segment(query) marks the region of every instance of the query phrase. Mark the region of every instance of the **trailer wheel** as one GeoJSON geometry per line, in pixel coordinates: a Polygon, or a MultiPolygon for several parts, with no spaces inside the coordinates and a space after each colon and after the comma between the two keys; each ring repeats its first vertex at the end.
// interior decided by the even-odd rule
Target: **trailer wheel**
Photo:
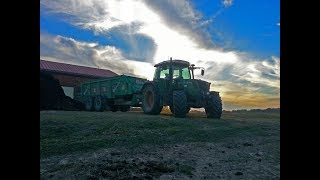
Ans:
{"type": "Polygon", "coordinates": [[[118,106],[112,105],[111,107],[110,105],[110,109],[113,113],[114,112],[118,111],[118,106]]]}
{"type": "Polygon", "coordinates": [[[86,101],[85,102],[85,109],[88,111],[93,111],[94,109],[93,102],[93,100],[94,102],[93,97],[89,97],[91,96],[87,97],[86,101]]]}
{"type": "Polygon", "coordinates": [[[126,112],[130,110],[130,106],[122,106],[119,108],[121,112],[126,112]]]}
{"type": "Polygon", "coordinates": [[[184,118],[186,116],[187,106],[187,98],[185,92],[183,90],[179,90],[177,91],[173,91],[173,102],[172,100],[173,106],[174,116],[180,118],[184,118]]]}
{"type": "Polygon", "coordinates": [[[210,92],[207,104],[207,107],[205,107],[206,115],[207,113],[207,118],[215,118],[220,119],[222,112],[222,103],[221,98],[219,94],[215,92],[210,92]]]}
{"type": "Polygon", "coordinates": [[[160,106],[160,99],[159,94],[157,89],[154,85],[150,84],[147,84],[142,90],[143,99],[142,100],[142,108],[144,112],[144,113],[149,114],[156,115],[160,114],[161,110],[162,110],[162,106],[160,106]]]}
{"type": "Polygon", "coordinates": [[[103,112],[101,111],[105,110],[105,102],[103,97],[101,96],[96,96],[94,101],[94,105],[95,111],[99,112],[103,112]]]}

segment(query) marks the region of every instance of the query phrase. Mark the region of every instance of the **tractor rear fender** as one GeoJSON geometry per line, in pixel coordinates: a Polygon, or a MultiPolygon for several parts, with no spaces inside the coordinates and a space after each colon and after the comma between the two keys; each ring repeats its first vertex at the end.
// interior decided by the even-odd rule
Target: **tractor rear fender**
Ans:
{"type": "Polygon", "coordinates": [[[145,83],[144,84],[141,90],[141,94],[142,92],[142,91],[147,85],[151,85],[154,86],[158,91],[158,88],[156,84],[152,81],[148,81],[145,83]]]}

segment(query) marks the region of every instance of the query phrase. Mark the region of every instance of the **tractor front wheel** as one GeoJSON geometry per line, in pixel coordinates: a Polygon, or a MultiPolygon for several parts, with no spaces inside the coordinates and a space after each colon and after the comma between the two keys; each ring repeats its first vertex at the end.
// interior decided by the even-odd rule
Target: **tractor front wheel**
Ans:
{"type": "Polygon", "coordinates": [[[208,99],[207,106],[205,108],[206,114],[208,119],[209,118],[214,118],[219,119],[221,118],[222,110],[222,101],[220,96],[218,92],[210,92],[208,99]]]}
{"type": "Polygon", "coordinates": [[[183,90],[179,90],[177,91],[173,91],[173,102],[172,100],[173,106],[173,112],[174,116],[180,118],[184,118],[186,116],[187,106],[187,98],[185,92],[183,90]]]}
{"type": "MultiPolygon", "coordinates": [[[[173,106],[170,106],[169,108],[172,114],[174,114],[174,110],[173,106]]],[[[188,106],[186,109],[186,113],[190,113],[189,112],[191,108],[188,106]]]]}

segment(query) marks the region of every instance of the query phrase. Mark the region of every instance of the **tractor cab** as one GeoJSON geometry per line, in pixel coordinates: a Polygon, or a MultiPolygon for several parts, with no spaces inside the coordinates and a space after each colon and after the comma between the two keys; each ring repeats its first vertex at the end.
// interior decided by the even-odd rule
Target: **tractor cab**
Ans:
{"type": "Polygon", "coordinates": [[[187,61],[181,60],[173,60],[171,59],[167,61],[164,61],[155,65],[156,69],[154,76],[154,80],[159,79],[169,79],[167,80],[180,78],[183,79],[194,79],[194,70],[197,69],[201,69],[201,74],[203,77],[204,73],[204,68],[200,67],[195,67],[195,65],[193,64],[189,65],[191,64],[187,61]]]}

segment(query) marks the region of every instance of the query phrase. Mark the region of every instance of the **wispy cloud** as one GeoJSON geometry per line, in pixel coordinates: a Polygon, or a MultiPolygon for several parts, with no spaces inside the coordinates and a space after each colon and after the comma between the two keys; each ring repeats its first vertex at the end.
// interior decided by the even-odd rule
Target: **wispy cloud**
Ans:
{"type": "Polygon", "coordinates": [[[110,46],[100,46],[99,44],[90,42],[83,42],[77,41],[71,38],[60,36],[52,36],[47,34],[41,33],[40,36],[40,57],[45,59],[49,59],[58,60],[63,62],[67,62],[75,64],[95,67],[99,67],[111,69],[118,73],[126,72],[133,73],[133,69],[129,68],[126,64],[121,61],[125,59],[117,48],[110,46]]]}
{"type": "Polygon", "coordinates": [[[211,39],[211,35],[207,31],[202,28],[211,22],[209,20],[203,19],[201,13],[195,10],[192,6],[191,2],[186,0],[165,0],[159,1],[145,0],[146,5],[153,11],[160,16],[162,22],[165,26],[175,30],[180,34],[187,36],[193,41],[197,43],[197,45],[203,48],[211,48],[215,46],[213,41],[211,39]]]}
{"type": "Polygon", "coordinates": [[[78,41],[74,39],[58,35],[54,36],[46,33],[40,33],[40,58],[42,59],[79,65],[83,65],[91,67],[97,67],[103,69],[108,69],[120,74],[136,75],[144,78],[148,78],[152,77],[154,71],[153,66],[149,63],[140,62],[140,63],[130,59],[125,58],[120,50],[113,46],[102,46],[95,42],[90,42],[78,41]]]}
{"type": "Polygon", "coordinates": [[[231,74],[234,75],[232,76],[238,77],[239,80],[244,80],[249,82],[253,84],[261,84],[280,89],[280,59],[276,57],[272,57],[272,64],[268,61],[257,62],[253,62],[247,63],[246,67],[241,70],[231,74]]]}
{"type": "Polygon", "coordinates": [[[233,5],[233,0],[223,0],[222,3],[225,7],[229,7],[229,6],[233,5]]]}

